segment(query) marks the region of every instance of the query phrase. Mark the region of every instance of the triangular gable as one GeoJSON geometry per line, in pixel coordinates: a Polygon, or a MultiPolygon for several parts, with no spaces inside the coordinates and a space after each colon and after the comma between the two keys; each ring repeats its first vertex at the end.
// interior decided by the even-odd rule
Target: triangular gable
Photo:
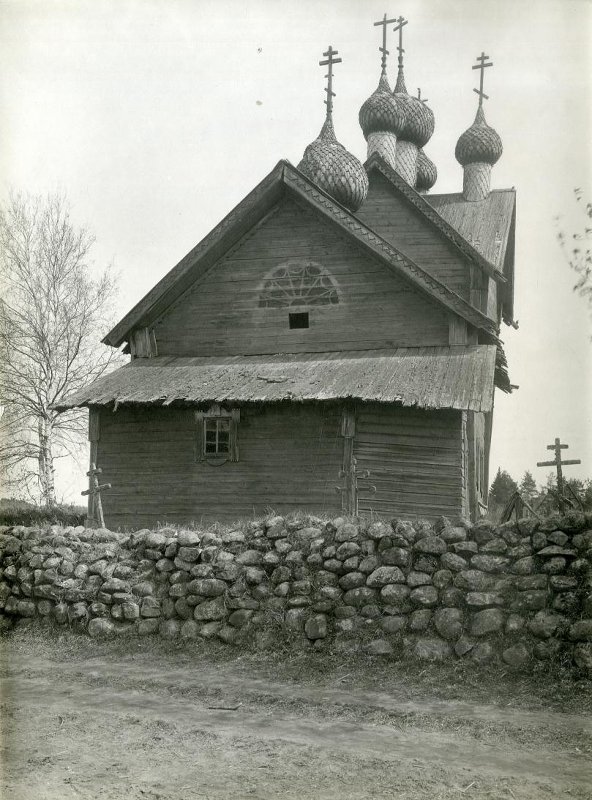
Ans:
{"type": "MultiPolygon", "coordinates": [[[[419,212],[432,227],[436,235],[454,246],[459,253],[472,264],[476,264],[497,281],[503,283],[505,279],[501,269],[494,259],[489,259],[482,253],[466,238],[466,225],[462,232],[446,218],[446,212],[439,213],[440,209],[437,203],[432,204],[430,195],[423,196],[412,187],[379,155],[373,154],[366,162],[365,167],[370,177],[374,173],[383,176],[402,199],[419,212]]],[[[474,203],[462,202],[463,206],[479,206],[481,203],[474,203]]],[[[509,228],[511,220],[511,214],[509,219],[502,227],[509,228]]],[[[371,221],[366,222],[372,227],[371,221]]]]}
{"type": "Polygon", "coordinates": [[[105,337],[104,342],[117,347],[125,341],[133,328],[150,323],[204,274],[257,223],[275,206],[286,189],[301,199],[352,238],[356,244],[372,254],[396,274],[407,279],[412,285],[476,327],[495,335],[495,323],[429,274],[409,258],[379,236],[286,161],[280,161],[264,180],[242,201],[141,300],[105,337]]]}

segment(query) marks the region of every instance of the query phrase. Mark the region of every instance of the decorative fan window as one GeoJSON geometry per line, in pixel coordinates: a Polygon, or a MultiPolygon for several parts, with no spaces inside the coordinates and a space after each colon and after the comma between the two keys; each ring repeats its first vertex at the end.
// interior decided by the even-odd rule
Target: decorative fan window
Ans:
{"type": "Polygon", "coordinates": [[[259,307],[276,308],[283,308],[296,306],[335,305],[339,303],[339,297],[337,284],[324,267],[312,261],[297,259],[291,259],[278,266],[265,278],[260,295],[259,307]]]}

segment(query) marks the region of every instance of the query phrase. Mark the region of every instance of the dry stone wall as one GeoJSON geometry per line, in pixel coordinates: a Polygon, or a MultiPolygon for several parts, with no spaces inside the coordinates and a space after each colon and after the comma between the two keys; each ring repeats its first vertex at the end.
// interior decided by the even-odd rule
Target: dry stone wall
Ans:
{"type": "Polygon", "coordinates": [[[525,520],[496,527],[485,521],[472,527],[455,526],[443,517],[434,526],[426,522],[322,520],[274,517],[224,530],[142,530],[129,534],[77,528],[0,528],[0,611],[5,628],[17,617],[40,617],[50,622],[85,630],[93,637],[120,634],[159,634],[165,637],[217,639],[229,644],[272,648],[280,639],[301,646],[433,661],[456,657],[482,663],[495,661],[526,670],[538,661],[556,659],[592,675],[592,516],[576,514],[560,519],[525,520]]]}

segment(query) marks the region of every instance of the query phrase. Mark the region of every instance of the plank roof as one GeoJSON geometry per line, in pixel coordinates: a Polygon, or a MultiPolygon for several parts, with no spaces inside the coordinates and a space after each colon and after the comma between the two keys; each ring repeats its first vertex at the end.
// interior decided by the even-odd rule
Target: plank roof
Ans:
{"type": "Polygon", "coordinates": [[[64,399],[56,409],[62,411],[73,407],[130,404],[169,405],[173,403],[199,404],[217,402],[244,403],[294,401],[331,401],[348,399],[400,404],[428,409],[449,409],[487,411],[492,410],[496,361],[496,346],[492,345],[398,348],[388,350],[222,357],[177,357],[163,356],[150,359],[136,359],[64,399]]]}

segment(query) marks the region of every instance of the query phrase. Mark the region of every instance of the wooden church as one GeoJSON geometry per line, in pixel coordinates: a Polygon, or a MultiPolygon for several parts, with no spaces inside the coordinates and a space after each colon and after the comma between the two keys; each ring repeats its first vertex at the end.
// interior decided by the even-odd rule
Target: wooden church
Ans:
{"type": "MultiPolygon", "coordinates": [[[[359,118],[369,153],[364,165],[337,141],[332,124],[332,78],[337,52],[330,47],[320,64],[328,68],[326,119],[317,139],[308,146],[297,168],[283,160],[109,332],[104,341],[131,354],[131,362],[67,398],[59,409],[88,406],[91,458],[112,487],[102,495],[106,525],[111,528],[220,520],[300,509],[333,515],[370,513],[390,518],[477,517],[486,510],[494,388],[511,391],[499,334],[501,322],[513,323],[515,191],[490,189],[491,168],[503,152],[500,138],[483,115],[483,77],[487,56],[477,59],[481,77],[476,121],[458,139],[455,156],[465,170],[462,193],[432,194],[437,169],[422,150],[434,131],[434,115],[424,101],[408,94],[405,86],[400,18],[398,75],[393,92],[386,76],[386,21],[386,17],[383,24],[382,69],[378,87],[360,109],[359,118]]],[[[97,519],[92,494],[88,518],[97,519]]]]}

